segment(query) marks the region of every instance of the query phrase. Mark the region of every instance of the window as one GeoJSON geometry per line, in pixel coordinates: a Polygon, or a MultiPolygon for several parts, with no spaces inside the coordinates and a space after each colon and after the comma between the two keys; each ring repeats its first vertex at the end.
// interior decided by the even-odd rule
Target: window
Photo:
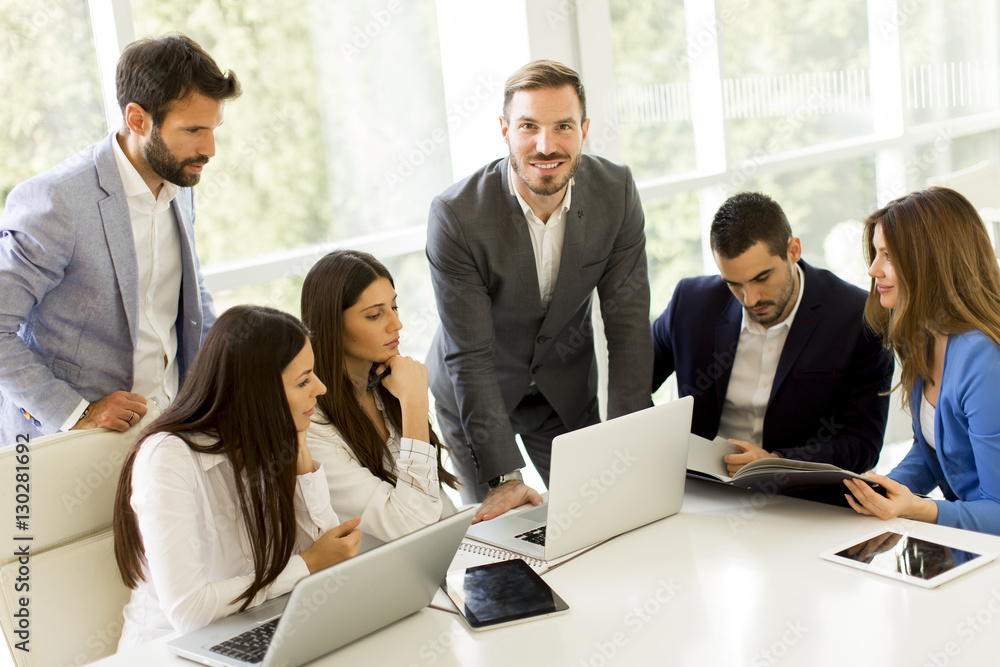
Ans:
{"type": "Polygon", "coordinates": [[[873,129],[869,101],[869,66],[866,0],[845,0],[834,3],[793,3],[786,0],[723,0],[719,5],[718,21],[722,47],[722,89],[730,152],[734,159],[745,159],[762,153],[771,154],[870,133],[873,129]]]}
{"type": "Polygon", "coordinates": [[[242,80],[244,95],[227,108],[225,125],[218,133],[218,155],[197,189],[199,253],[204,264],[226,262],[425,224],[430,198],[451,183],[447,125],[434,3],[359,2],[355,1],[274,3],[260,0],[229,4],[205,0],[132,0],[137,36],[155,36],[180,29],[197,41],[225,68],[232,68],[242,80]]]}
{"type": "Polygon", "coordinates": [[[621,161],[629,165],[638,179],[655,177],[667,173],[687,172],[695,169],[694,137],[691,122],[683,0],[671,0],[667,2],[640,2],[633,0],[612,0],[610,4],[614,55],[615,97],[614,112],[620,133],[621,161]]]}
{"type": "Polygon", "coordinates": [[[899,31],[901,41],[906,115],[911,123],[924,123],[984,112],[995,112],[1000,104],[998,62],[998,6],[994,0],[900,0],[898,20],[882,23],[877,28],[882,32],[899,31]]]}
{"type": "Polygon", "coordinates": [[[11,189],[18,183],[57,164],[108,134],[103,108],[93,35],[86,4],[77,0],[51,0],[41,3],[0,0],[0,108],[0,209],[4,204],[11,189]]]}

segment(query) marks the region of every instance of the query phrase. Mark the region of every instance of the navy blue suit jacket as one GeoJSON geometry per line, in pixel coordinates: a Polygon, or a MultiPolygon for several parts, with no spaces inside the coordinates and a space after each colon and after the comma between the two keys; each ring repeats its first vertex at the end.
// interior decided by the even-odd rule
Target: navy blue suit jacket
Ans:
{"type": "MultiPolygon", "coordinates": [[[[764,420],[762,447],[769,451],[779,451],[788,458],[829,463],[858,473],[872,468],[880,455],[890,398],[882,394],[890,388],[893,366],[892,357],[862,320],[866,293],[832,274],[799,261],[804,274],[805,291],[781,353],[764,420]]],[[[668,308],[653,324],[654,354],[653,391],[672,373],[676,373],[680,395],[695,397],[692,432],[708,439],[716,437],[741,328],[742,308],[720,275],[684,279],[677,285],[668,308]]]]}

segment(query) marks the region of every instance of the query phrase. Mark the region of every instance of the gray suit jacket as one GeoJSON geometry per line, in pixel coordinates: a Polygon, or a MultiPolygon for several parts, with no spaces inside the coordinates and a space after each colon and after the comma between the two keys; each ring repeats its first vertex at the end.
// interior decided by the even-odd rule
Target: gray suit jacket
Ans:
{"type": "Polygon", "coordinates": [[[508,158],[496,160],[432,200],[429,218],[426,248],[441,321],[428,356],[431,389],[438,403],[460,417],[479,468],[480,483],[523,466],[508,417],[534,382],[569,430],[582,426],[588,407],[597,396],[597,370],[591,321],[592,291],[597,288],[609,351],[609,419],[649,406],[652,371],[652,343],[649,325],[649,293],[642,207],[629,169],[600,158],[584,155],[574,183],[559,273],[548,312],[543,315],[535,261],[527,223],[516,197],[509,191],[507,177],[508,158]]]}
{"type": "MultiPolygon", "coordinates": [[[[0,223],[0,446],[13,443],[19,434],[31,437],[56,432],[83,398],[91,402],[118,390],[130,391],[134,383],[133,355],[137,338],[139,299],[138,269],[129,210],[111,142],[116,140],[114,134],[58,165],[12,189],[0,223]]],[[[215,320],[212,296],[205,290],[194,246],[194,206],[192,189],[182,187],[171,204],[179,224],[183,271],[177,321],[179,370],[182,381],[206,331],[215,320]]]]}

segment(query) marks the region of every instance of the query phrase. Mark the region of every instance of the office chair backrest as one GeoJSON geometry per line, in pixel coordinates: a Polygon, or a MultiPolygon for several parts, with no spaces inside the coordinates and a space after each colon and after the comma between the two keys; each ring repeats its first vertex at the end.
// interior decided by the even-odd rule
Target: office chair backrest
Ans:
{"type": "Polygon", "coordinates": [[[0,625],[17,667],[52,667],[85,664],[115,652],[122,629],[122,608],[131,594],[121,581],[114,558],[112,524],[113,505],[122,463],[134,439],[161,411],[153,405],[141,422],[124,433],[101,429],[54,434],[35,439],[19,452],[17,445],[0,448],[0,508],[10,508],[4,518],[12,524],[3,532],[4,550],[0,555],[0,625]]]}

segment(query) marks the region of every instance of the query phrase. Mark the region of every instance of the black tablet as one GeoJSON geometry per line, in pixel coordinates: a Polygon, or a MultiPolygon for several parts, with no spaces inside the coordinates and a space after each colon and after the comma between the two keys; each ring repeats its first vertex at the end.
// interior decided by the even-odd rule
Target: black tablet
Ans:
{"type": "Polygon", "coordinates": [[[545,617],[565,612],[569,607],[548,585],[544,580],[521,559],[514,559],[448,572],[445,590],[471,628],[475,630],[482,630],[545,617]]]}

